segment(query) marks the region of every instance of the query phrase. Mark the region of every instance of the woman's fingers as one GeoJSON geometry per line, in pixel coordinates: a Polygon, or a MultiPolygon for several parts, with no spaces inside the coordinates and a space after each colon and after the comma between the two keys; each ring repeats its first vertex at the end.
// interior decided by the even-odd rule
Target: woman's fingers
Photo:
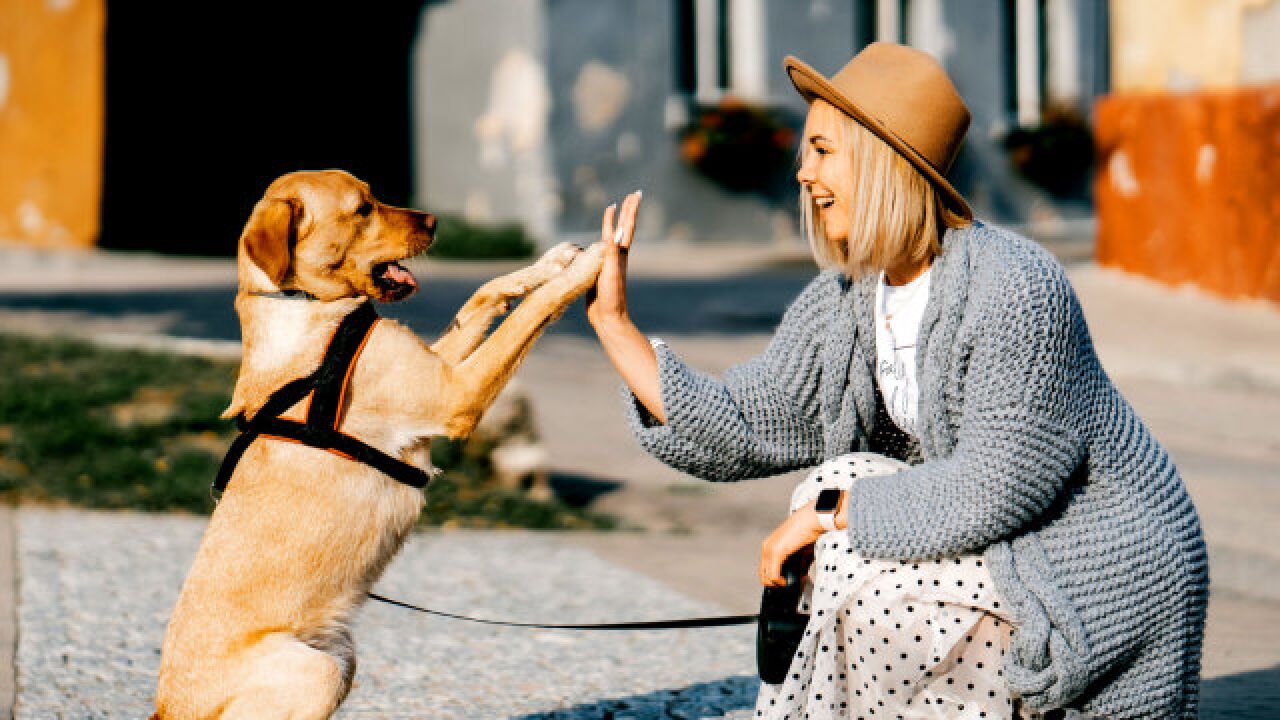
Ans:
{"type": "Polygon", "coordinates": [[[781,567],[787,556],[779,554],[781,550],[779,533],[784,529],[779,527],[765,542],[762,547],[759,575],[762,584],[769,587],[780,587],[785,586],[785,581],[781,575],[781,567]]]}
{"type": "Polygon", "coordinates": [[[642,191],[637,191],[628,195],[623,201],[619,219],[614,235],[616,243],[623,249],[629,249],[634,237],[638,210],[642,197],[642,191]]]}
{"type": "Polygon", "coordinates": [[[611,244],[615,234],[615,223],[617,211],[617,203],[608,206],[605,210],[602,217],[601,240],[611,244]]]}
{"type": "Polygon", "coordinates": [[[760,569],[759,571],[762,584],[773,587],[780,587],[786,584],[782,574],[782,566],[788,558],[814,544],[822,532],[811,505],[798,510],[787,518],[762,544],[760,569]]]}

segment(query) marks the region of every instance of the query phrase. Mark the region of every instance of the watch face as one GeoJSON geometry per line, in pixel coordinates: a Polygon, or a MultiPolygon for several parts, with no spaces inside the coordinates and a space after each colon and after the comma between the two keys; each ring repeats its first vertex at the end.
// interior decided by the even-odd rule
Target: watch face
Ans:
{"type": "Polygon", "coordinates": [[[841,491],[833,488],[823,489],[818,495],[815,504],[815,512],[820,513],[830,513],[835,511],[838,506],[841,491]]]}

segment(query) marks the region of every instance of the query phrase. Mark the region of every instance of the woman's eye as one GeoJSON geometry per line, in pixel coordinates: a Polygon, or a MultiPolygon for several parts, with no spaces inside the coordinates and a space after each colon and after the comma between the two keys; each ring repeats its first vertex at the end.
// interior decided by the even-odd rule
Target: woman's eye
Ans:
{"type": "Polygon", "coordinates": [[[369,215],[372,211],[372,205],[369,201],[365,201],[355,210],[356,214],[363,217],[369,215]]]}
{"type": "Polygon", "coordinates": [[[819,155],[824,155],[829,154],[829,149],[822,147],[816,147],[815,150],[819,155]]]}

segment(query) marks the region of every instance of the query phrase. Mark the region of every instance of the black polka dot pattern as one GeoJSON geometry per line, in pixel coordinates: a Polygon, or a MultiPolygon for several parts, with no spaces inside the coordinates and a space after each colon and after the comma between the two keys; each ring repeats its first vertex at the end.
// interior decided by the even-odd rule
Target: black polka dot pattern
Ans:
{"type": "MultiPolygon", "coordinates": [[[[1014,718],[1013,699],[1000,671],[1013,628],[998,608],[998,599],[980,555],[915,562],[882,561],[861,557],[840,532],[824,534],[815,545],[815,558],[801,610],[810,615],[810,624],[785,682],[777,686],[761,685],[756,717],[825,719],[860,718],[1014,718]]],[[[814,470],[792,495],[792,511],[812,501],[820,490],[830,487],[846,488],[860,476],[891,474],[907,466],[903,462],[872,453],[855,453],[830,460],[814,470]]]]}

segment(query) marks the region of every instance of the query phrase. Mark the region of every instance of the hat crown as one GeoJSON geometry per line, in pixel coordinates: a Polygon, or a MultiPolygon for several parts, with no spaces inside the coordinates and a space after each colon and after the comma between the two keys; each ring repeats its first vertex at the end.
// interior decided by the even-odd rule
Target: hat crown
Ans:
{"type": "Polygon", "coordinates": [[[970,121],[970,113],[942,66],[927,53],[904,46],[877,42],[869,45],[830,79],[834,87],[922,155],[940,172],[945,173],[951,166],[970,121]]]}

